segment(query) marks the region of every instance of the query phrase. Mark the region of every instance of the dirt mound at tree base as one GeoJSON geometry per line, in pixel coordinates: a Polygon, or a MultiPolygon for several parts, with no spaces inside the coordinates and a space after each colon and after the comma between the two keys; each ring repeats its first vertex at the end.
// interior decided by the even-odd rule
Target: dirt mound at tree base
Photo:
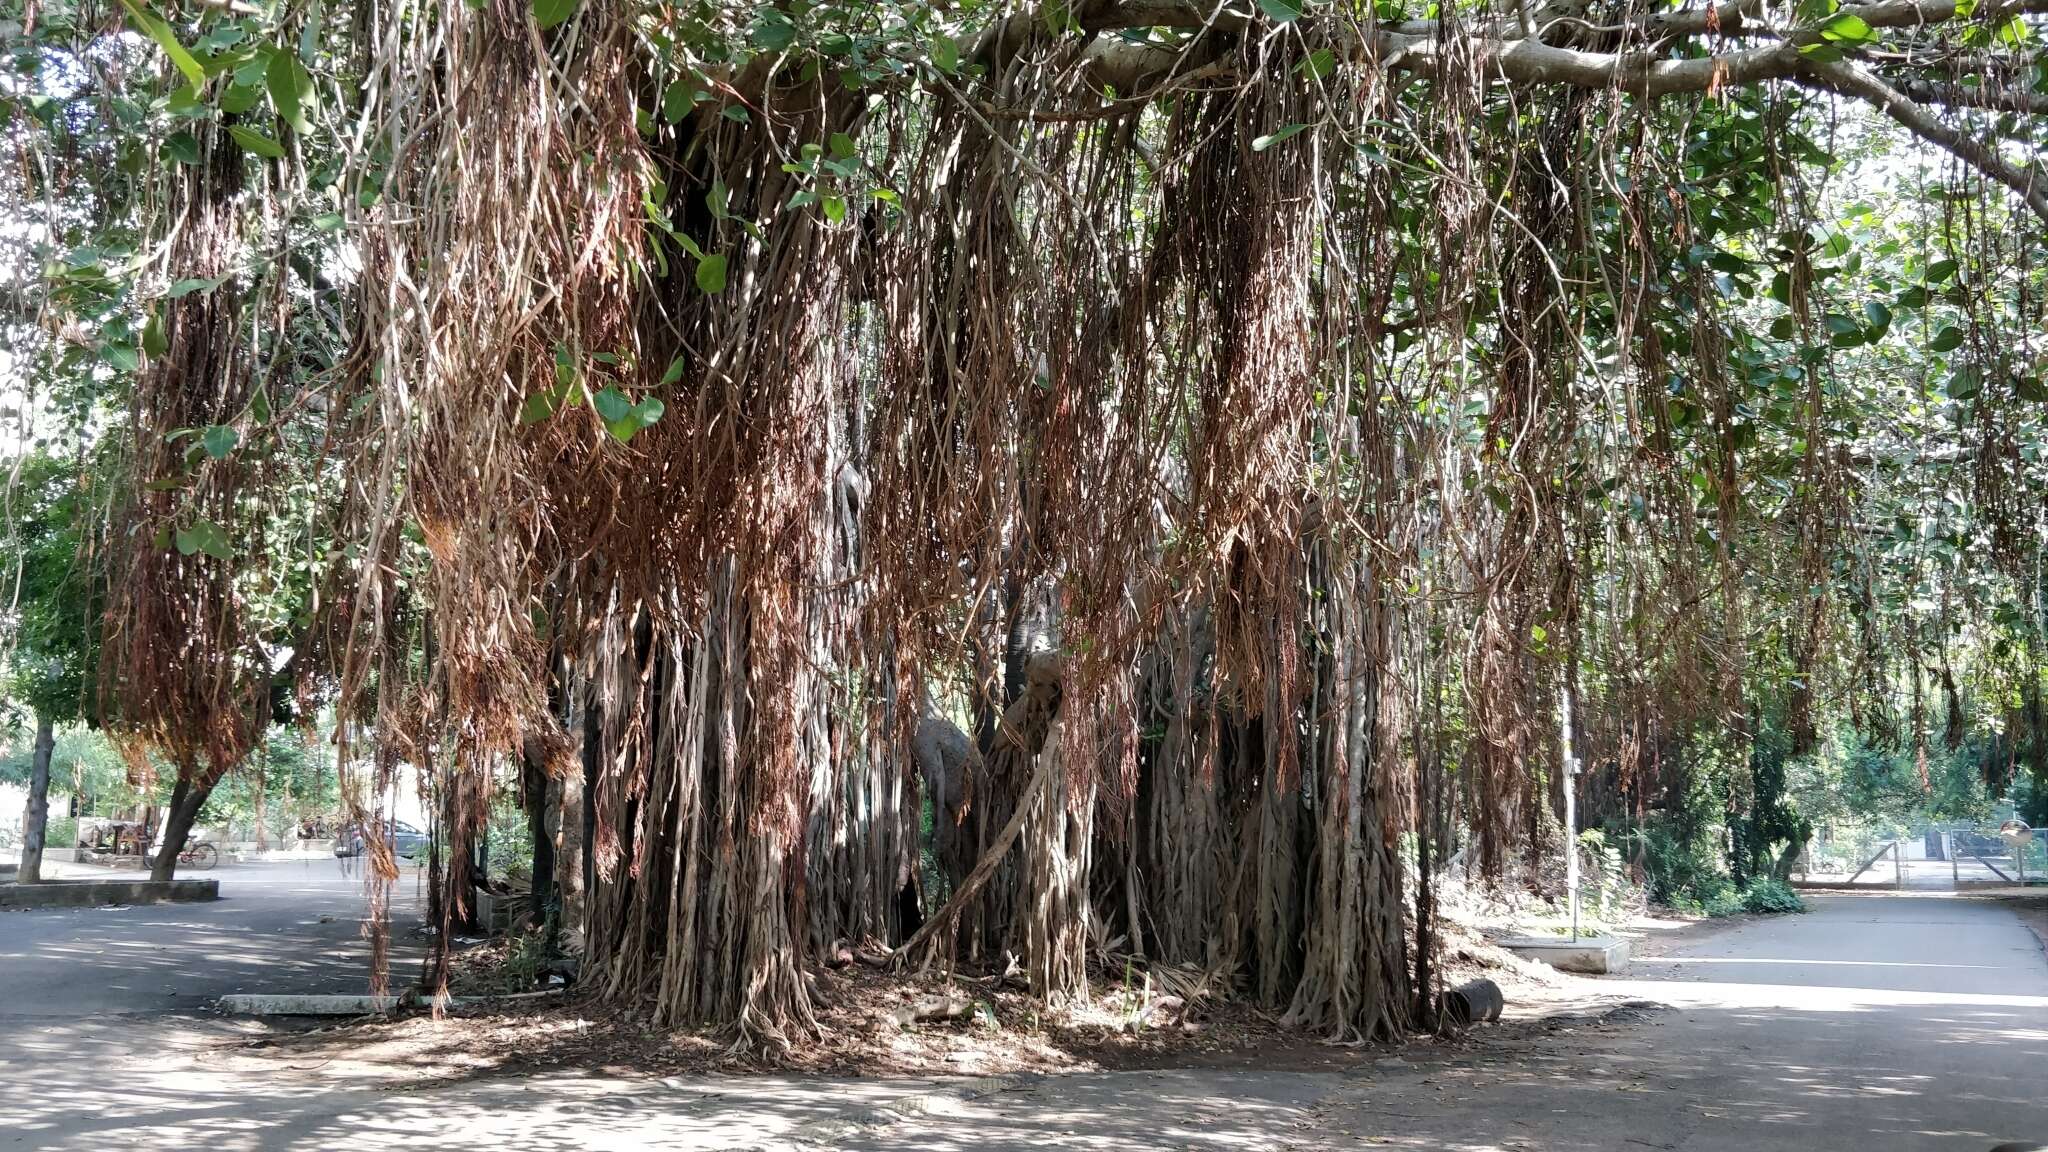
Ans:
{"type": "MultiPolygon", "coordinates": [[[[612,1008],[578,997],[462,1007],[437,1020],[424,1012],[298,1031],[281,1029],[242,1046],[240,1055],[304,1068],[315,1062],[328,1074],[414,1087],[543,1072],[643,1077],[785,1071],[820,1076],[883,1077],[989,1076],[1107,1069],[1257,1067],[1309,1071],[1359,1066],[1397,1051],[1458,1050],[1542,1021],[1611,1008],[1598,985],[1522,960],[1461,929],[1447,938],[1439,966],[1447,985],[1482,976],[1500,983],[1508,1002],[1505,1023],[1454,1041],[1419,1035],[1400,1045],[1335,1045],[1238,999],[1195,990],[1199,975],[1171,969],[1150,978],[1136,966],[1115,981],[1094,980],[1088,1000],[1049,1010],[1018,982],[896,974],[859,963],[812,972],[821,1035],[784,1052],[737,1048],[729,1030],[653,1028],[646,1008],[612,1008]],[[938,1003],[958,1007],[949,1017],[932,1011],[938,1003]]],[[[465,953],[455,991],[460,994],[500,992],[507,949],[496,944],[465,953]]]]}

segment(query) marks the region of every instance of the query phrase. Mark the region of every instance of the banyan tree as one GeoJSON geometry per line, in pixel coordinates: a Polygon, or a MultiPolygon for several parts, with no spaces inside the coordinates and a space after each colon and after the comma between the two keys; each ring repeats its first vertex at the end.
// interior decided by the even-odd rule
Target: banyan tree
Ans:
{"type": "MultiPolygon", "coordinates": [[[[443,927],[463,918],[489,794],[515,780],[542,848],[535,892],[588,994],[649,1005],[656,1022],[730,1024],[745,1045],[789,1046],[816,1031],[808,969],[844,941],[886,949],[900,968],[1016,970],[1052,1005],[1135,966],[1175,965],[1335,1039],[1380,1038],[1432,1023],[1434,875],[1454,851],[1491,876],[1552,849],[1565,732],[1620,806],[1638,802],[1671,732],[1755,724],[1743,677],[1765,644],[1796,668],[1793,729],[1823,683],[1850,693],[1887,647],[1834,579],[1862,555],[1849,407],[1824,358],[1881,339],[1913,309],[1955,308],[1966,337],[1942,352],[1980,381],[1970,484],[2007,543],[1998,571],[2039,613],[2039,469],[2013,447],[2040,425],[2042,0],[1762,3],[1056,0],[1046,3],[647,3],[631,0],[366,0],[346,6],[110,13],[153,38],[209,164],[167,184],[170,276],[226,279],[171,306],[133,418],[137,454],[164,453],[178,429],[250,419],[240,275],[332,315],[345,341],[316,372],[323,537],[293,655],[302,693],[330,698],[373,798],[417,770],[440,811],[443,927]],[[1840,126],[1891,142],[1937,175],[1947,225],[1876,310],[1853,311],[1819,204],[1840,126]],[[268,269],[211,264],[204,245],[279,199],[320,212],[302,261],[268,269]],[[1769,497],[1745,494],[1763,437],[1798,464],[1769,497]],[[1965,259],[1953,300],[1932,268],[1965,259]]],[[[140,489],[109,635],[128,638],[103,694],[200,789],[246,726],[250,642],[233,626],[238,551],[148,543],[204,507],[261,509],[268,475],[227,445],[191,489],[140,489]],[[169,603],[214,627],[157,663],[169,603]]],[[[2048,744],[2035,690],[2026,748],[2048,744]]]]}

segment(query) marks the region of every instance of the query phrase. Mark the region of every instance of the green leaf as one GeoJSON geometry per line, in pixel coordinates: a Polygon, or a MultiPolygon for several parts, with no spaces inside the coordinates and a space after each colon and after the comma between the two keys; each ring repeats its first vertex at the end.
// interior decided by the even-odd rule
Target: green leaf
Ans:
{"type": "Polygon", "coordinates": [[[784,14],[773,8],[763,8],[757,22],[751,32],[751,40],[756,48],[765,52],[780,52],[790,47],[795,39],[795,28],[784,14]]]}
{"type": "Polygon", "coordinates": [[[1774,320],[1769,331],[1772,338],[1780,340],[1791,340],[1796,333],[1796,324],[1794,318],[1790,314],[1780,316],[1774,320]]]}
{"type": "Polygon", "coordinates": [[[828,220],[835,224],[843,222],[847,213],[846,201],[841,197],[834,195],[827,195],[821,198],[821,207],[828,220]]]}
{"type": "Polygon", "coordinates": [[[629,442],[633,435],[658,421],[666,409],[660,399],[648,397],[632,408],[626,416],[616,422],[607,422],[607,430],[622,443],[629,442]]]}
{"type": "Polygon", "coordinates": [[[856,152],[856,146],[851,136],[844,132],[834,132],[829,139],[829,145],[832,156],[839,158],[848,158],[854,156],[856,152]]]}
{"type": "Polygon", "coordinates": [[[132,372],[138,369],[140,361],[137,351],[133,346],[122,343],[110,343],[103,345],[102,351],[106,361],[121,371],[132,372]]]}
{"type": "Polygon", "coordinates": [[[1861,43],[1867,42],[1875,38],[1873,30],[1860,16],[1849,12],[1838,12],[1821,26],[1821,35],[1828,40],[1861,43]]]}
{"type": "Polygon", "coordinates": [[[697,267],[695,277],[698,287],[708,294],[718,295],[725,289],[727,281],[727,263],[725,254],[706,254],[700,260],[697,267]]]}
{"type": "Polygon", "coordinates": [[[1931,352],[1944,353],[1954,350],[1964,342],[1965,334],[1961,328],[1953,325],[1948,325],[1938,330],[1928,345],[1931,352]]]}
{"type": "Polygon", "coordinates": [[[1958,369],[1951,375],[1945,386],[1945,392],[1949,397],[1959,400],[1968,399],[1976,395],[1981,388],[1981,376],[1975,368],[1966,366],[1958,369]]]}
{"type": "Polygon", "coordinates": [[[625,419],[634,407],[632,400],[614,387],[607,387],[591,396],[592,407],[607,424],[625,419]]]}
{"type": "Polygon", "coordinates": [[[206,84],[206,72],[200,63],[179,41],[175,34],[166,23],[149,12],[134,0],[121,0],[122,5],[136,25],[156,42],[187,81],[194,93],[206,84]]]}
{"type": "Polygon", "coordinates": [[[258,54],[252,53],[247,60],[239,64],[233,75],[233,83],[237,88],[254,89],[264,88],[269,61],[267,54],[258,54]]]}
{"type": "Polygon", "coordinates": [[[165,110],[174,116],[188,120],[209,119],[214,109],[202,99],[200,89],[187,86],[180,86],[172,91],[164,100],[165,110]]]}
{"type": "Polygon", "coordinates": [[[1837,313],[1829,313],[1824,318],[1824,322],[1830,333],[1838,335],[1852,333],[1860,331],[1860,325],[1853,319],[1845,315],[1837,313]]]}
{"type": "Polygon", "coordinates": [[[341,229],[345,222],[342,214],[335,212],[326,212],[312,217],[311,223],[316,230],[323,232],[332,232],[341,229]]]}
{"type": "Polygon", "coordinates": [[[300,134],[310,134],[313,129],[309,114],[317,108],[317,95],[311,75],[295,55],[287,50],[273,50],[265,75],[265,81],[272,103],[280,118],[300,134]]]}
{"type": "Polygon", "coordinates": [[[166,292],[166,299],[179,299],[196,292],[209,292],[217,288],[225,281],[226,276],[207,279],[203,278],[188,278],[179,280],[173,283],[166,292]]]}
{"type": "Polygon", "coordinates": [[[181,131],[166,137],[163,142],[163,150],[181,163],[197,166],[200,162],[200,152],[197,140],[190,132],[181,131]]]}
{"type": "Polygon", "coordinates": [[[531,9],[536,25],[543,30],[555,27],[567,21],[575,12],[578,0],[531,0],[531,9]]]}
{"type": "Polygon", "coordinates": [[[207,426],[202,434],[201,442],[207,455],[215,459],[223,459],[231,453],[238,442],[238,433],[229,426],[215,424],[207,426]]]}
{"type": "Polygon", "coordinates": [[[1297,71],[1314,80],[1324,79],[1335,71],[1337,61],[1334,52],[1328,49],[1319,49],[1308,56],[1297,67],[1297,71]]]}
{"type": "Polygon", "coordinates": [[[1041,7],[1042,16],[1049,30],[1055,35],[1082,31],[1082,26],[1073,11],[1070,0],[1050,0],[1041,7]]]}
{"type": "Polygon", "coordinates": [[[1301,123],[1292,123],[1269,135],[1262,136],[1255,138],[1252,145],[1255,152],[1263,152],[1271,147],[1288,139],[1304,130],[1308,125],[1301,123]]]}
{"type": "Polygon", "coordinates": [[[152,358],[160,357],[168,350],[168,343],[161,317],[153,312],[145,326],[142,339],[142,347],[145,354],[152,358]]]}
{"type": "Polygon", "coordinates": [[[182,554],[189,556],[200,552],[222,560],[232,560],[234,553],[226,534],[217,524],[203,518],[195,520],[190,527],[177,530],[174,537],[176,549],[182,554]]]}
{"type": "Polygon", "coordinates": [[[686,359],[678,355],[670,364],[659,381],[663,386],[672,385],[681,379],[686,369],[686,359]]]}
{"type": "Polygon", "coordinates": [[[680,122],[688,113],[694,105],[697,90],[695,84],[680,79],[673,82],[665,89],[662,99],[662,112],[664,119],[671,123],[680,122]]]}
{"type": "Polygon", "coordinates": [[[1954,276],[1958,268],[1957,261],[1950,259],[1942,259],[1929,265],[1926,271],[1925,277],[1928,283],[1939,284],[1954,276]]]}
{"type": "Polygon", "coordinates": [[[949,75],[957,73],[959,66],[959,53],[958,44],[949,36],[940,35],[934,38],[931,44],[932,62],[939,70],[949,75]]]}
{"type": "Polygon", "coordinates": [[[658,421],[665,412],[665,406],[660,399],[649,396],[636,403],[614,388],[608,388],[593,397],[593,405],[609,433],[621,443],[629,442],[633,435],[658,421]]]}
{"type": "Polygon", "coordinates": [[[261,156],[275,159],[285,157],[285,152],[281,145],[267,136],[251,128],[237,125],[228,127],[229,134],[246,150],[261,156]]]}
{"type": "Polygon", "coordinates": [[[555,412],[560,399],[561,386],[539,390],[527,396],[522,406],[519,418],[520,425],[528,425],[544,421],[555,412]]]}
{"type": "Polygon", "coordinates": [[[1865,303],[1863,307],[1864,314],[1872,328],[1882,330],[1887,328],[1892,320],[1892,314],[1890,310],[1885,304],[1873,300],[1865,303]]]}
{"type": "Polygon", "coordinates": [[[1298,19],[1302,14],[1303,8],[1301,0],[1259,0],[1259,7],[1275,24],[1286,24],[1298,19]]]}
{"type": "Polygon", "coordinates": [[[259,89],[231,84],[220,96],[217,102],[221,112],[231,115],[241,115],[253,109],[263,94],[259,89]]]}

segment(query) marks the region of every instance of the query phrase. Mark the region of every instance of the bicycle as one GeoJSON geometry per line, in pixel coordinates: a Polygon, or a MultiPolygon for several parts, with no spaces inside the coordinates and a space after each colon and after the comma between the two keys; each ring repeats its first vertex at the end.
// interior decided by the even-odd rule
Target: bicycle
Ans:
{"type": "Polygon", "coordinates": [[[178,856],[179,863],[189,865],[202,870],[216,867],[220,853],[214,844],[204,841],[198,841],[188,845],[178,856]]]}

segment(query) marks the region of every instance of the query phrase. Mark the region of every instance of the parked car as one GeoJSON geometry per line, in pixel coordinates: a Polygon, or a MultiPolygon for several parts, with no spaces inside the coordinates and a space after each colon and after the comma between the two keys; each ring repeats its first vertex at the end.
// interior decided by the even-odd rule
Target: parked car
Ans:
{"type": "MultiPolygon", "coordinates": [[[[386,828],[397,856],[409,859],[419,856],[427,849],[428,836],[404,821],[392,821],[386,828]]],[[[365,848],[364,829],[360,826],[348,826],[337,836],[333,851],[336,857],[350,857],[363,855],[365,848]]]]}

